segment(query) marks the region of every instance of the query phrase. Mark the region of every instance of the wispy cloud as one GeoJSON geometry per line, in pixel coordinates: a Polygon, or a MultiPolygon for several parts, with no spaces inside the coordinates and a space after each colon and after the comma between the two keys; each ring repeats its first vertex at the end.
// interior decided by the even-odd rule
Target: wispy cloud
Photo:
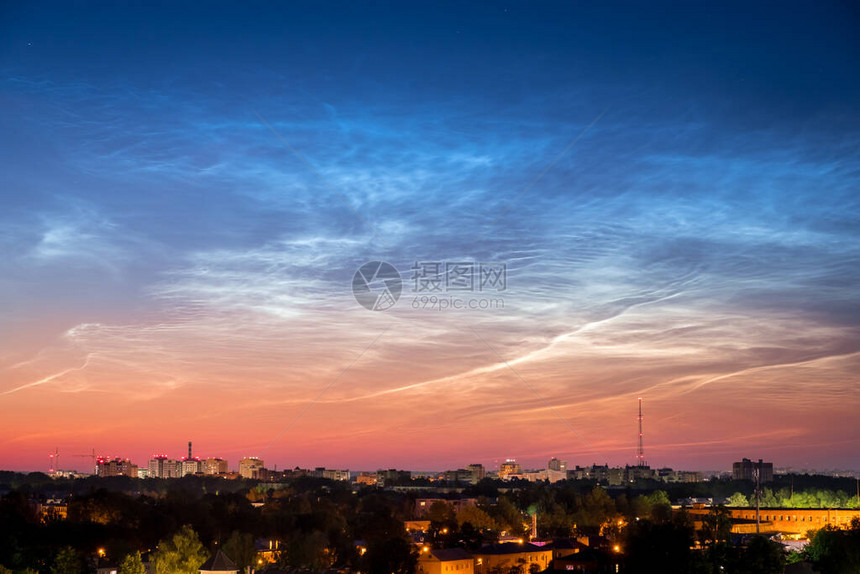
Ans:
{"type": "MultiPolygon", "coordinates": [[[[101,78],[70,82],[11,74],[3,85],[17,121],[36,141],[21,156],[54,153],[50,173],[12,169],[3,197],[11,207],[0,215],[0,240],[14,254],[0,265],[6,317],[20,304],[37,323],[44,300],[65,312],[63,330],[42,335],[30,356],[10,336],[8,365],[0,367],[4,400],[23,404],[32,397],[61,393],[82,411],[93,396],[136,410],[140,420],[158,413],[222,433],[216,422],[237,414],[248,423],[247,446],[262,448],[384,327],[392,330],[290,431],[311,446],[322,444],[343,456],[372,436],[407,455],[431,433],[465,446],[453,453],[431,451],[444,461],[478,452],[558,452],[594,456],[565,438],[551,412],[571,421],[594,449],[625,463],[630,421],[622,413],[639,393],[658,414],[648,432],[655,451],[691,458],[697,448],[723,453],[745,438],[818,441],[835,422],[824,414],[853,406],[860,312],[855,294],[859,265],[856,137],[836,136],[835,119],[810,126],[784,122],[751,130],[727,129],[723,113],[692,103],[661,112],[657,97],[556,88],[511,98],[502,95],[383,93],[362,102],[355,93],[322,97],[301,80],[286,90],[241,92],[180,82],[145,88],[131,79],[101,78]],[[418,260],[505,262],[509,269],[503,311],[432,314],[411,309],[408,270],[418,260]],[[407,292],[392,312],[372,314],[355,303],[349,287],[356,268],[370,260],[388,260],[404,272],[407,292]],[[535,182],[538,173],[609,103],[613,109],[580,144],[535,182]],[[793,435],[782,421],[813,400],[824,406],[793,435]],[[257,109],[317,171],[288,154],[253,114],[257,109]],[[487,235],[481,232],[533,182],[534,186],[487,235]],[[754,411],[768,407],[772,432],[755,430],[754,411]],[[524,390],[505,364],[514,366],[546,402],[524,390]],[[470,333],[470,326],[485,336],[498,358],[470,333]],[[723,420],[710,413],[714,404],[734,413],[723,420]],[[353,206],[333,200],[321,178],[353,206]],[[180,407],[191,399],[199,406],[192,417],[180,407]],[[361,218],[383,237],[377,242],[361,218]]],[[[838,432],[853,433],[851,425],[837,419],[838,432]]]]}

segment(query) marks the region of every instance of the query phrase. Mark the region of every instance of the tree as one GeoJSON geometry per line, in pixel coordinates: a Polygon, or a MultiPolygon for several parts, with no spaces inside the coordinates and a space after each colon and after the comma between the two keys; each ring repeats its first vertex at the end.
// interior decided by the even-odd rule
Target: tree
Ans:
{"type": "MultiPolygon", "coordinates": [[[[646,518],[650,516],[653,508],[650,498],[643,495],[639,495],[633,499],[629,504],[627,513],[630,520],[638,518],[646,518]]],[[[621,499],[622,494],[617,502],[619,505],[625,501],[621,499]]]]}
{"type": "Polygon", "coordinates": [[[583,497],[581,507],[576,517],[576,521],[579,527],[587,531],[597,533],[601,525],[614,516],[616,512],[616,508],[615,503],[603,488],[599,487],[594,487],[591,492],[583,497]]]}
{"type": "Polygon", "coordinates": [[[729,499],[728,506],[733,507],[749,507],[749,502],[746,496],[739,492],[734,492],[729,499]]]}
{"type": "Polygon", "coordinates": [[[145,568],[139,551],[125,556],[119,566],[119,574],[145,574],[145,568]]]}
{"type": "Polygon", "coordinates": [[[657,490],[647,496],[651,506],[650,515],[652,521],[659,524],[672,521],[672,511],[671,502],[666,492],[662,490],[657,490]]]}
{"type": "Polygon", "coordinates": [[[526,567],[524,558],[519,558],[516,563],[510,566],[507,570],[506,574],[527,574],[526,567]]]}
{"type": "Polygon", "coordinates": [[[72,547],[66,546],[59,551],[51,568],[51,574],[81,574],[83,571],[83,565],[81,557],[72,547]]]}
{"type": "Polygon", "coordinates": [[[491,516],[476,506],[472,505],[466,505],[457,513],[456,518],[457,523],[462,527],[465,523],[469,523],[475,528],[481,530],[497,530],[498,526],[491,516]]]}
{"type": "Polygon", "coordinates": [[[247,567],[253,565],[256,557],[256,549],[253,536],[248,533],[242,533],[238,531],[233,531],[230,537],[224,544],[222,548],[223,552],[237,565],[240,571],[244,571],[247,567]]]}
{"type": "Polygon", "coordinates": [[[201,543],[196,533],[189,525],[185,525],[169,539],[160,542],[157,551],[152,555],[156,574],[197,574],[199,567],[207,559],[208,554],[201,543]]]}
{"type": "Polygon", "coordinates": [[[840,530],[830,526],[826,526],[816,532],[805,549],[806,555],[813,563],[818,571],[830,574],[856,574],[860,569],[860,529],[840,530]]]}
{"type": "Polygon", "coordinates": [[[365,566],[362,571],[372,574],[414,574],[417,564],[418,556],[413,544],[405,538],[397,537],[371,544],[365,556],[365,566]]]}
{"type": "Polygon", "coordinates": [[[781,545],[762,536],[755,536],[749,542],[741,555],[738,574],[783,574],[786,562],[785,553],[781,545]]]}
{"type": "Polygon", "coordinates": [[[287,545],[287,560],[291,567],[316,571],[322,571],[332,566],[332,556],[328,547],[329,543],[328,537],[317,529],[310,532],[300,532],[296,535],[291,537],[287,545]]]}
{"type": "Polygon", "coordinates": [[[521,535],[525,533],[525,529],[523,525],[523,515],[508,498],[502,496],[498,498],[498,502],[492,509],[492,514],[491,514],[500,527],[506,529],[511,535],[521,535]]]}
{"type": "Polygon", "coordinates": [[[432,523],[443,524],[447,524],[453,522],[454,518],[454,511],[451,505],[442,501],[436,501],[431,504],[427,511],[426,516],[432,523]]]}
{"type": "Polygon", "coordinates": [[[487,536],[476,528],[469,522],[465,522],[460,529],[459,534],[459,541],[468,551],[475,551],[479,549],[490,536],[487,536]]]}
{"type": "Polygon", "coordinates": [[[0,565],[0,574],[14,574],[12,570],[4,566],[0,565]]]}
{"type": "Polygon", "coordinates": [[[729,541],[731,536],[731,513],[724,505],[718,505],[711,508],[710,512],[702,518],[702,529],[701,536],[703,542],[712,546],[729,541]]]}
{"type": "Polygon", "coordinates": [[[671,522],[662,524],[655,524],[648,520],[641,520],[633,523],[626,529],[624,545],[627,566],[626,571],[632,574],[641,573],[652,573],[657,565],[661,568],[660,572],[682,573],[689,572],[694,561],[694,556],[691,549],[692,543],[692,531],[687,527],[677,525],[671,522]]]}

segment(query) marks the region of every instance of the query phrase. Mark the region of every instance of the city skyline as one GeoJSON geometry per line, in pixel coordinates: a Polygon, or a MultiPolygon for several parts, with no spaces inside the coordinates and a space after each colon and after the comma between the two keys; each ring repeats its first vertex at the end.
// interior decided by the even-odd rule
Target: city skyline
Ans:
{"type": "MultiPolygon", "coordinates": [[[[518,475],[538,471],[552,470],[558,473],[567,473],[584,470],[593,467],[650,471],[662,470],[671,471],[686,471],[662,466],[651,466],[638,460],[635,465],[612,466],[606,463],[574,464],[554,456],[539,464],[523,464],[516,459],[509,458],[501,461],[494,461],[488,465],[478,462],[457,465],[444,469],[395,468],[388,465],[379,465],[375,468],[334,468],[329,465],[314,464],[305,466],[266,462],[253,454],[247,454],[234,461],[237,465],[231,466],[228,459],[217,454],[210,453],[203,456],[191,454],[190,442],[188,456],[174,456],[163,451],[154,453],[141,459],[110,454],[97,454],[95,448],[90,454],[75,454],[65,457],[77,460],[87,458],[91,460],[94,474],[103,464],[130,463],[136,468],[145,469],[147,465],[162,461],[179,464],[177,471],[180,475],[200,473],[209,474],[240,472],[243,462],[251,461],[268,471],[291,471],[328,470],[358,474],[389,471],[408,471],[419,477],[430,473],[440,475],[462,471],[471,473],[479,471],[481,479],[484,475],[505,479],[509,474],[518,475]],[[185,467],[184,463],[196,463],[196,468],[192,466],[185,467]],[[213,467],[206,469],[207,462],[213,467]]],[[[70,473],[84,475],[90,473],[90,469],[83,471],[60,464],[61,456],[59,448],[49,455],[50,474],[61,474],[70,473]]],[[[700,475],[702,470],[726,474],[738,474],[738,468],[752,468],[756,461],[743,457],[743,461],[734,461],[730,469],[695,469],[700,475]]],[[[814,471],[819,469],[792,469],[784,467],[778,471],[787,473],[799,470],[814,471]]],[[[766,465],[772,477],[773,463],[767,461],[766,465]]],[[[822,474],[827,474],[840,469],[825,469],[822,474]]],[[[551,481],[560,480],[562,475],[553,475],[551,481]]],[[[534,476],[526,480],[536,480],[534,476]]]]}
{"type": "Polygon", "coordinates": [[[234,461],[248,454],[292,467],[445,469],[517,459],[527,467],[556,455],[572,464],[637,464],[637,398],[643,397],[645,459],[654,467],[717,471],[746,456],[798,468],[859,470],[860,240],[857,13],[846,5],[722,6],[543,4],[364,6],[335,2],[328,11],[309,5],[102,5],[97,11],[48,2],[5,5],[0,12],[0,94],[5,112],[0,119],[0,249],[0,468],[11,470],[45,470],[50,452],[115,454],[142,461],[156,447],[177,454],[191,437],[196,451],[234,461]]]}

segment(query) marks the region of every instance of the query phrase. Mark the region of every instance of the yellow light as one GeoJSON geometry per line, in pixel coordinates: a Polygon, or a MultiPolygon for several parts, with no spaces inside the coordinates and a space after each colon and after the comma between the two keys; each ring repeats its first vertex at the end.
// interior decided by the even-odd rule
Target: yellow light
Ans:
{"type": "Polygon", "coordinates": [[[519,538],[518,541],[519,544],[523,544],[524,542],[523,538],[519,538]]]}
{"type": "Polygon", "coordinates": [[[422,546],[422,552],[427,552],[429,551],[429,547],[428,546],[424,546],[423,548],[422,546]]]}
{"type": "Polygon", "coordinates": [[[448,529],[447,528],[443,528],[442,530],[442,534],[446,534],[448,533],[448,529]]]}
{"type": "Polygon", "coordinates": [[[620,547],[619,545],[615,545],[614,548],[615,553],[620,552],[620,547]]]}
{"type": "Polygon", "coordinates": [[[104,557],[105,555],[105,549],[103,548],[99,548],[98,550],[98,554],[100,557],[104,557]]]}
{"type": "Polygon", "coordinates": [[[263,560],[262,559],[258,559],[258,564],[261,565],[263,564],[263,560]]]}

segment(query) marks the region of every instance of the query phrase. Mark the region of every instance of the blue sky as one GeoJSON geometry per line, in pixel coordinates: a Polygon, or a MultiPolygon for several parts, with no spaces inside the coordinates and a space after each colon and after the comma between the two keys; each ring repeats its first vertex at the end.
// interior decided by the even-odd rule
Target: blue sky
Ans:
{"type": "Polygon", "coordinates": [[[849,466],[860,439],[852,418],[857,406],[858,247],[858,10],[846,4],[653,4],[544,3],[286,4],[5,4],[0,13],[0,134],[0,244],[7,255],[0,263],[0,399],[21,415],[7,419],[0,453],[24,467],[39,463],[24,452],[55,447],[65,425],[108,407],[133,411],[128,423],[103,424],[68,440],[68,448],[98,448],[137,455],[168,440],[155,429],[139,434],[141,422],[160,412],[186,432],[235,453],[264,449],[280,463],[454,466],[515,456],[538,465],[545,455],[560,454],[578,462],[632,462],[634,397],[646,393],[656,456],[672,466],[716,467],[741,456],[767,456],[785,464],[849,466]],[[415,260],[506,262],[509,276],[503,312],[412,313],[405,298],[391,313],[371,313],[357,306],[348,288],[355,268],[377,258],[407,271],[415,260]],[[216,413],[187,422],[172,406],[193,398],[256,412],[255,430],[218,434],[216,413]],[[358,355],[349,382],[326,393],[279,443],[270,440],[358,355]],[[32,415],[44,400],[66,407],[56,428],[32,415]],[[446,439],[417,460],[412,449],[432,427],[446,439]],[[458,409],[415,413],[432,396],[451,396],[458,409]],[[314,427],[315,413],[341,418],[350,431],[314,427]],[[465,412],[484,430],[463,442],[465,412]],[[279,401],[250,401],[255,391],[279,401]]]}

